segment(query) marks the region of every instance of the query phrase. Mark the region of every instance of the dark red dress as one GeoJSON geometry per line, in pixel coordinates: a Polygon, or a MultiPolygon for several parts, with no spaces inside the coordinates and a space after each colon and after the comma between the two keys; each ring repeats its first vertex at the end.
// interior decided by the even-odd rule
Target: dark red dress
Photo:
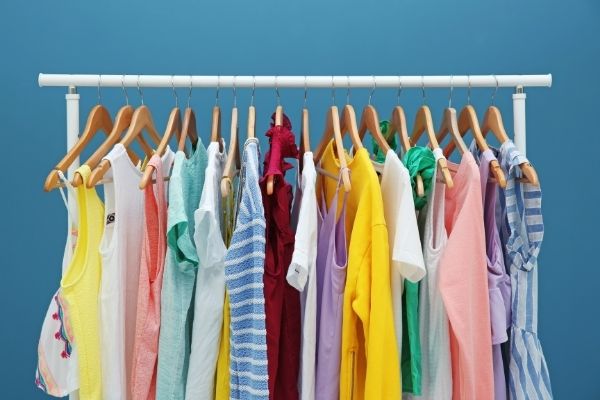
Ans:
{"type": "Polygon", "coordinates": [[[270,148],[265,156],[263,176],[260,181],[266,224],[266,238],[264,284],[267,339],[267,348],[269,383],[269,396],[271,400],[295,400],[299,399],[298,388],[298,381],[300,358],[300,337],[301,333],[300,300],[299,292],[287,283],[286,277],[294,249],[294,235],[290,223],[290,213],[293,196],[292,186],[284,180],[285,172],[294,167],[283,160],[287,157],[298,158],[298,151],[289,119],[284,114],[282,126],[275,126],[273,122],[266,134],[269,138],[270,148]],[[270,175],[274,177],[273,191],[272,195],[267,195],[267,179],[270,175]]]}

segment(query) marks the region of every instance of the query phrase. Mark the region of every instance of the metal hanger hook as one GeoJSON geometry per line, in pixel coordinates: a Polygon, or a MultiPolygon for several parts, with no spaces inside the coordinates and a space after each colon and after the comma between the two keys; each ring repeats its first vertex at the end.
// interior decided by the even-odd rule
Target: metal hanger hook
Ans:
{"type": "Polygon", "coordinates": [[[174,86],[174,75],[172,75],[171,78],[171,83],[173,94],[175,98],[175,107],[178,108],[178,96],[174,86]]]}
{"type": "Polygon", "coordinates": [[[126,99],[126,104],[128,107],[129,103],[129,100],[127,91],[124,85],[124,76],[126,75],[122,75],[121,78],[121,83],[122,89],[126,99]]]}
{"type": "Polygon", "coordinates": [[[101,86],[102,76],[101,73],[98,77],[98,83],[97,87],[98,97],[98,104],[102,104],[101,90],[100,88],[101,86]]]}
{"type": "Polygon", "coordinates": [[[426,103],[426,96],[424,80],[424,76],[421,76],[421,82],[422,96],[422,100],[424,106],[426,103]]]}
{"type": "Polygon", "coordinates": [[[375,76],[373,74],[372,78],[373,82],[373,85],[369,94],[368,103],[368,105],[371,105],[372,98],[376,88],[377,87],[376,80],[375,76]]]}
{"type": "Polygon", "coordinates": [[[304,99],[303,108],[306,109],[307,107],[307,91],[308,93],[307,86],[307,76],[304,76],[304,99]]]}
{"type": "Polygon", "coordinates": [[[403,87],[402,86],[402,80],[401,76],[398,76],[398,84],[397,99],[397,103],[399,106],[400,102],[400,98],[403,87]]]}
{"type": "Polygon", "coordinates": [[[251,97],[251,103],[250,103],[253,108],[254,105],[255,94],[256,84],[256,80],[254,74],[253,77],[253,83],[251,97]]]}
{"type": "Polygon", "coordinates": [[[190,108],[190,103],[192,95],[193,81],[192,83],[193,79],[191,75],[190,76],[189,87],[187,103],[187,108],[190,108]]]}
{"type": "Polygon", "coordinates": [[[498,91],[499,86],[499,82],[496,75],[493,75],[494,78],[496,83],[495,89],[493,93],[491,98],[491,102],[492,106],[495,106],[495,101],[496,95],[498,91]]]}
{"type": "Polygon", "coordinates": [[[233,107],[236,108],[237,108],[237,93],[236,80],[236,76],[234,76],[233,79],[233,107]]]}
{"type": "Polygon", "coordinates": [[[350,78],[347,74],[347,87],[346,100],[346,104],[349,105],[350,103],[350,78]]]}
{"type": "Polygon", "coordinates": [[[334,77],[332,74],[331,79],[332,94],[331,92],[332,98],[332,104],[334,107],[336,102],[335,93],[335,86],[334,77]]]}
{"type": "Polygon", "coordinates": [[[471,86],[470,75],[467,76],[468,80],[468,87],[467,100],[467,104],[470,105],[471,103],[471,86]]]}
{"type": "Polygon", "coordinates": [[[143,104],[144,106],[144,100],[143,93],[140,86],[140,75],[138,75],[137,78],[137,89],[140,96],[142,106],[143,104]]]}
{"type": "Polygon", "coordinates": [[[276,102],[277,106],[280,106],[280,94],[278,84],[278,76],[275,76],[275,86],[276,98],[276,102]]]}
{"type": "Polygon", "coordinates": [[[215,99],[215,106],[217,106],[219,105],[219,101],[220,83],[220,75],[218,75],[217,78],[216,96],[215,99]]]}
{"type": "Polygon", "coordinates": [[[453,75],[451,75],[450,80],[449,101],[448,99],[448,108],[450,108],[452,107],[452,103],[453,85],[453,75]]]}

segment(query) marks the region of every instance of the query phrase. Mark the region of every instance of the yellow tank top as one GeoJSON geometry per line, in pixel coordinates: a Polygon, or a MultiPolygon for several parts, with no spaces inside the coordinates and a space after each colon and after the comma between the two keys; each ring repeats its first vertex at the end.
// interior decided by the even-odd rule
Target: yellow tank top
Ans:
{"type": "MultiPolygon", "coordinates": [[[[99,327],[98,320],[98,294],[101,276],[101,257],[98,249],[103,232],[104,207],[94,188],[88,189],[84,183],[76,188],[79,214],[79,235],[73,255],[66,272],[61,281],[61,291],[69,309],[69,314],[79,357],[79,366],[80,398],[88,400],[102,400],[102,392],[99,327]]],[[[86,164],[77,169],[85,183],[92,172],[86,164]]]]}
{"type": "Polygon", "coordinates": [[[223,313],[223,325],[221,335],[220,346],[217,364],[216,379],[215,389],[216,391],[215,400],[229,400],[230,396],[230,370],[229,372],[230,364],[230,336],[229,334],[230,324],[229,300],[226,292],[223,313]]]}

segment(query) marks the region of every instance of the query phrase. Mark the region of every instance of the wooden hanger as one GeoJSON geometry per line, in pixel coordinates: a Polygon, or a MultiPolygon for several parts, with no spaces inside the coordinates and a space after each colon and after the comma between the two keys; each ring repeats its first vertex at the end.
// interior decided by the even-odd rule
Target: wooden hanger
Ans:
{"type": "Polygon", "coordinates": [[[185,147],[186,139],[189,138],[193,149],[197,145],[198,139],[198,135],[196,123],[196,119],[195,114],[192,108],[188,106],[184,113],[182,128],[178,144],[178,151],[185,151],[185,147]]]}
{"type": "MultiPolygon", "coordinates": [[[[137,108],[133,114],[130,126],[122,140],[119,142],[127,149],[135,139],[141,136],[142,131],[146,130],[149,134],[154,143],[158,146],[160,142],[160,137],[155,128],[153,123],[151,114],[147,106],[143,105],[137,108]]],[[[92,172],[88,180],[87,185],[88,188],[92,188],[101,180],[110,167],[110,161],[104,158],[92,172]]],[[[150,158],[152,154],[152,149],[143,149],[147,157],[150,158]]]]}
{"type": "MultiPolygon", "coordinates": [[[[428,136],[430,145],[432,149],[440,148],[435,135],[431,113],[429,107],[425,105],[422,105],[417,112],[413,129],[410,139],[411,145],[416,144],[422,133],[425,132],[428,136]]],[[[445,183],[448,188],[453,188],[453,181],[445,158],[439,158],[438,163],[442,173],[442,177],[445,183]]]]}
{"type": "MultiPolygon", "coordinates": [[[[490,149],[482,134],[475,110],[470,104],[467,104],[461,112],[458,121],[458,128],[461,138],[470,130],[480,151],[483,152],[490,149]]],[[[497,160],[492,160],[490,163],[490,169],[500,187],[506,187],[506,178],[497,160]]],[[[443,153],[448,157],[452,152],[456,146],[454,141],[449,143],[443,153]]]]}
{"type": "Polygon", "coordinates": [[[241,163],[238,142],[238,109],[234,106],[232,109],[229,154],[228,152],[226,163],[223,172],[220,185],[222,197],[224,198],[229,195],[232,185],[233,178],[237,172],[241,169],[241,163]]]}
{"type": "MultiPolygon", "coordinates": [[[[181,116],[179,108],[175,107],[171,111],[163,137],[156,150],[155,154],[162,156],[165,152],[172,137],[175,133],[178,142],[180,141],[181,123],[181,116]]],[[[141,180],[139,186],[142,191],[152,180],[155,167],[152,165],[148,164],[145,169],[141,180]]]]}
{"type": "Polygon", "coordinates": [[[456,109],[449,107],[444,110],[444,112],[441,125],[437,135],[437,139],[438,143],[443,141],[449,132],[450,134],[455,146],[457,146],[461,155],[469,151],[467,146],[462,138],[458,126],[456,109]]]}
{"type": "Polygon", "coordinates": [[[108,111],[103,105],[99,104],[92,108],[88,116],[86,125],[77,142],[67,153],[63,158],[52,170],[47,177],[44,184],[44,189],[47,193],[60,185],[58,171],[66,172],[68,168],[73,162],[82,152],[87,145],[98,132],[102,131],[108,135],[112,131],[113,124],[108,111]]]}
{"type": "MultiPolygon", "coordinates": [[[[338,116],[340,123],[340,132],[342,140],[346,133],[350,136],[353,148],[355,151],[364,147],[360,136],[356,120],[356,117],[354,109],[350,104],[346,104],[343,109],[341,121],[338,116]]],[[[320,160],[328,144],[334,136],[334,125],[328,122],[327,127],[319,144],[315,151],[314,156],[316,162],[320,160]]],[[[337,157],[342,157],[339,153],[337,157]]],[[[342,142],[342,150],[343,148],[343,140],[342,142]]]]}
{"type": "Polygon", "coordinates": [[[311,151],[310,144],[309,121],[309,111],[305,106],[302,111],[301,120],[301,135],[299,157],[299,172],[300,174],[303,168],[303,162],[304,154],[311,151]]]}
{"type": "MultiPolygon", "coordinates": [[[[339,114],[337,106],[331,106],[326,115],[326,124],[323,136],[329,139],[323,139],[330,143],[332,136],[339,161],[343,184],[345,192],[349,192],[351,189],[351,184],[344,148],[340,124],[339,114]]],[[[318,163],[324,152],[326,146],[323,146],[323,149],[314,154],[314,159],[315,163],[318,163]]]]}
{"type": "MultiPolygon", "coordinates": [[[[283,113],[283,109],[281,105],[276,106],[275,119],[275,126],[282,126],[283,113]]],[[[274,176],[271,175],[267,177],[267,194],[271,196],[274,190],[274,176]]]]}
{"type": "Polygon", "coordinates": [[[366,132],[368,131],[374,139],[382,151],[386,154],[391,148],[386,139],[383,135],[380,128],[380,122],[375,108],[371,105],[367,105],[363,110],[360,123],[359,136],[362,141],[366,132]]]}
{"type": "MultiPolygon", "coordinates": [[[[131,106],[127,105],[121,108],[117,114],[113,127],[106,139],[84,163],[92,169],[95,168],[102,159],[120,139],[122,134],[129,126],[134,110],[131,106]]],[[[78,172],[75,172],[72,182],[73,187],[77,187],[84,183],[83,178],[78,172]]],[[[139,163],[139,158],[131,149],[127,149],[127,153],[134,164],[139,163]]],[[[139,141],[142,148],[150,148],[146,141],[141,137],[139,137],[139,141]]]]}
{"type": "MultiPolygon", "coordinates": [[[[492,132],[499,142],[501,144],[509,140],[509,138],[504,127],[502,117],[499,109],[492,104],[485,113],[483,123],[481,128],[481,132],[484,138],[488,132],[492,132]]],[[[529,183],[535,186],[539,186],[539,181],[537,173],[533,167],[528,161],[519,166],[525,178],[524,181],[529,183]]]]}
{"type": "Polygon", "coordinates": [[[220,151],[223,151],[223,148],[221,138],[221,113],[219,105],[214,105],[212,113],[212,121],[210,141],[219,143],[220,151]]]}
{"type": "MultiPolygon", "coordinates": [[[[409,135],[408,136],[406,117],[403,108],[397,104],[393,110],[388,129],[388,137],[387,139],[397,133],[400,140],[401,145],[404,152],[407,152],[412,146],[409,135]]],[[[418,197],[424,197],[425,193],[423,180],[421,174],[417,172],[416,179],[416,192],[418,197]]]]}

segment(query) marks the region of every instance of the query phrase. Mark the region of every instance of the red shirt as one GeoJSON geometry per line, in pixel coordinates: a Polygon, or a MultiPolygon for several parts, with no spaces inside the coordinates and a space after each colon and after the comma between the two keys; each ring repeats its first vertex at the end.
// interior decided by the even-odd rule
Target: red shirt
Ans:
{"type": "Polygon", "coordinates": [[[295,400],[299,399],[298,388],[298,381],[300,357],[300,336],[301,332],[300,301],[299,292],[287,283],[286,277],[294,249],[294,235],[290,223],[290,210],[293,197],[291,185],[285,181],[285,172],[294,166],[284,161],[286,157],[298,158],[298,151],[289,119],[284,114],[282,126],[275,126],[273,122],[266,134],[269,138],[270,148],[265,156],[263,176],[260,181],[266,224],[266,237],[264,285],[267,338],[267,350],[269,381],[269,399],[274,400],[295,400]],[[267,194],[267,179],[270,175],[274,177],[272,195],[267,194]]]}

